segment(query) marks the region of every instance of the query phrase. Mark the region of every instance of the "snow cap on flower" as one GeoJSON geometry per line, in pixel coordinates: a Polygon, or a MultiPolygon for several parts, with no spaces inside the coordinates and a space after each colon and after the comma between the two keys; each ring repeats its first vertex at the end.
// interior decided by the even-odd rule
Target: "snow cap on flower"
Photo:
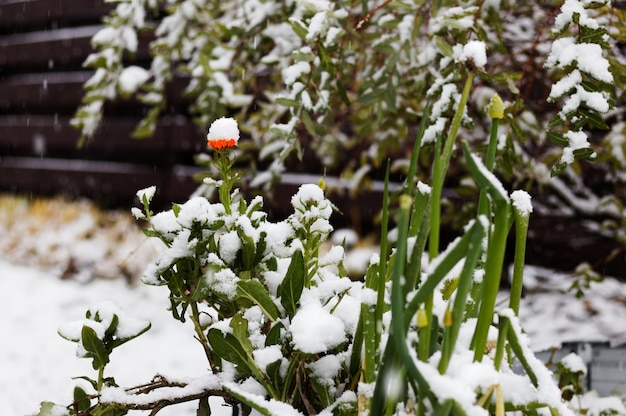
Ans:
{"type": "Polygon", "coordinates": [[[237,122],[233,118],[227,117],[223,117],[216,120],[211,124],[207,137],[207,145],[213,149],[218,150],[233,147],[237,145],[240,136],[237,122]]]}

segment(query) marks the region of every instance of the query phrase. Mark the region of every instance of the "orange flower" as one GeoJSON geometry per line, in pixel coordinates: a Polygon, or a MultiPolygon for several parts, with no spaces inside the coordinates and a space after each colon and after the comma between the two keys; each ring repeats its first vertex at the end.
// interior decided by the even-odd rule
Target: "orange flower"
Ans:
{"type": "Polygon", "coordinates": [[[213,149],[218,150],[231,148],[237,145],[239,138],[239,131],[237,123],[233,118],[222,117],[216,120],[211,124],[207,137],[207,145],[213,149]]]}
{"type": "Polygon", "coordinates": [[[237,143],[237,140],[230,138],[232,139],[208,139],[208,146],[212,148],[213,149],[217,150],[234,147],[237,143]]]}

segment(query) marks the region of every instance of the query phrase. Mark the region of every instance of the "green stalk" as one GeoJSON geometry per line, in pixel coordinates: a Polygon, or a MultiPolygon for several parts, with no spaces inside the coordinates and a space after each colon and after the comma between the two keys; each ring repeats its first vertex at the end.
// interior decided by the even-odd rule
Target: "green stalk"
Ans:
{"type": "Polygon", "coordinates": [[[452,313],[452,323],[446,330],[444,339],[441,350],[441,358],[439,362],[438,368],[441,374],[445,373],[454,349],[458,336],[459,331],[464,318],[466,304],[468,295],[472,286],[474,270],[481,253],[481,243],[486,230],[483,227],[480,221],[475,221],[472,227],[468,232],[470,236],[466,259],[461,274],[457,288],[452,313]]]}
{"type": "Polygon", "coordinates": [[[380,249],[379,270],[377,292],[377,301],[375,311],[376,345],[380,345],[382,326],[382,317],[385,306],[384,297],[386,284],[388,243],[387,239],[388,229],[388,217],[389,213],[388,209],[389,201],[389,184],[390,160],[388,160],[385,175],[383,198],[383,207],[381,222],[381,240],[380,249]]]}
{"type": "Polygon", "coordinates": [[[408,237],[415,237],[415,241],[412,252],[408,254],[408,268],[406,274],[405,294],[414,289],[417,285],[420,279],[422,255],[426,241],[427,233],[422,232],[423,228],[428,229],[429,225],[429,193],[423,193],[417,190],[415,194],[415,198],[413,202],[413,208],[411,216],[411,220],[408,237]]]}
{"type": "Polygon", "coordinates": [[[444,257],[427,278],[420,286],[413,298],[405,307],[405,315],[407,318],[405,321],[405,328],[409,328],[410,320],[417,312],[420,305],[424,304],[431,293],[435,290],[437,286],[456,264],[466,255],[469,245],[470,233],[465,233],[461,238],[451,243],[452,246],[448,248],[446,254],[442,254],[444,257]]]}
{"type": "Polygon", "coordinates": [[[215,365],[212,353],[212,350],[208,341],[207,337],[200,324],[200,316],[197,304],[194,300],[189,302],[192,311],[191,320],[194,326],[194,329],[196,333],[196,337],[203,347],[204,351],[213,373],[217,373],[219,371],[215,365]]]}
{"type": "Polygon", "coordinates": [[[425,131],[431,108],[430,101],[428,101],[424,110],[420,124],[412,151],[409,168],[407,175],[407,179],[406,184],[405,193],[412,193],[415,185],[415,178],[417,170],[417,162],[419,157],[419,153],[421,146],[423,135],[425,131]]]}
{"type": "Polygon", "coordinates": [[[98,370],[97,389],[96,389],[98,394],[101,393],[103,385],[104,377],[104,371],[105,365],[101,365],[98,370]]]}
{"type": "Polygon", "coordinates": [[[509,205],[505,203],[496,204],[493,231],[489,244],[486,261],[482,295],[477,324],[472,344],[474,347],[474,360],[480,362],[483,358],[487,342],[489,329],[491,325],[495,308],[496,299],[499,288],[506,245],[506,241],[509,229],[509,205]]]}
{"type": "Polygon", "coordinates": [[[224,206],[227,215],[231,215],[231,192],[236,178],[234,174],[232,174],[231,170],[233,163],[230,159],[228,152],[228,150],[218,150],[215,154],[215,165],[217,166],[222,182],[218,189],[221,204],[224,206]]]}
{"type": "Polygon", "coordinates": [[[400,197],[400,216],[398,224],[398,239],[396,251],[396,256],[392,273],[391,314],[392,312],[391,327],[392,325],[391,333],[396,352],[406,369],[408,376],[413,378],[424,392],[428,393],[430,391],[427,383],[415,365],[407,347],[406,340],[406,321],[405,308],[406,302],[403,285],[401,281],[404,276],[407,252],[407,241],[411,200],[407,194],[400,197]]]}
{"type": "MultiPolygon", "coordinates": [[[[495,165],[495,160],[497,144],[497,138],[499,123],[499,118],[492,118],[492,122],[489,141],[487,151],[485,162],[485,166],[489,172],[493,172],[495,165]]],[[[483,189],[480,193],[478,207],[478,211],[479,215],[486,215],[490,218],[490,206],[486,191],[483,189]]]]}
{"type": "Polygon", "coordinates": [[[464,110],[468,100],[474,75],[472,70],[468,74],[461,97],[460,101],[454,116],[440,158],[438,150],[435,154],[433,169],[433,176],[431,212],[431,231],[429,243],[429,255],[431,259],[437,256],[439,252],[441,201],[443,185],[456,139],[461,123],[464,110]]]}
{"type": "Polygon", "coordinates": [[[513,211],[516,237],[515,238],[515,249],[513,271],[511,286],[509,307],[514,311],[517,316],[519,309],[520,301],[522,293],[523,275],[525,260],[526,246],[529,223],[529,213],[525,212],[522,212],[513,205],[513,211]]]}
{"type": "Polygon", "coordinates": [[[495,207],[495,213],[492,233],[490,237],[485,267],[485,274],[482,284],[481,303],[479,308],[476,328],[471,345],[474,350],[474,360],[480,362],[484,355],[489,329],[491,325],[502,272],[507,237],[510,227],[510,206],[508,197],[495,177],[482,166],[480,160],[472,155],[468,143],[463,141],[463,150],[468,168],[478,185],[488,193],[495,207]]]}
{"type": "Polygon", "coordinates": [[[377,350],[379,344],[375,343],[376,333],[376,322],[374,316],[374,311],[367,305],[361,305],[361,319],[363,327],[363,332],[364,354],[362,366],[362,374],[364,383],[372,383],[376,378],[377,350]]]}
{"type": "MultiPolygon", "coordinates": [[[[460,101],[454,116],[440,157],[441,141],[438,137],[435,149],[433,168],[433,180],[431,196],[429,250],[429,257],[432,261],[439,253],[441,213],[441,203],[443,186],[452,153],[460,127],[463,115],[469,96],[474,76],[474,72],[470,71],[465,82],[460,101]]],[[[427,360],[430,354],[433,297],[432,292],[427,298],[425,302],[425,309],[428,320],[428,325],[419,331],[418,352],[418,357],[422,360],[427,360]]]]}
{"type": "MultiPolygon", "coordinates": [[[[525,260],[526,245],[529,222],[529,212],[523,212],[513,204],[513,209],[515,229],[515,249],[513,269],[513,275],[511,283],[509,306],[517,316],[519,312],[519,307],[522,293],[523,283],[523,275],[525,260]]],[[[494,360],[496,369],[499,369],[504,353],[504,346],[509,326],[509,320],[504,320],[500,327],[498,343],[494,360]]]]}

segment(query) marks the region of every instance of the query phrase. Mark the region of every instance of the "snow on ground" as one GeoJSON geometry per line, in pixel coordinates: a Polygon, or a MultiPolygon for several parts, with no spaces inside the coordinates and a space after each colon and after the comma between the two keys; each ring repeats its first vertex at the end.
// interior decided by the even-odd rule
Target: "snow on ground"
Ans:
{"type": "MultiPolygon", "coordinates": [[[[60,208],[41,207],[37,208],[11,200],[9,210],[0,200],[0,299],[0,414],[17,416],[37,413],[41,400],[66,404],[70,402],[74,381],[70,378],[84,375],[96,377],[89,361],[75,357],[75,344],[61,338],[56,331],[62,324],[83,318],[87,308],[108,300],[113,301],[127,313],[152,322],[152,329],[113,352],[106,374],[114,376],[119,385],[129,387],[149,381],[158,373],[176,377],[200,376],[207,370],[206,360],[199,344],[194,341],[191,327],[172,319],[167,309],[167,289],[140,284],[130,285],[128,280],[137,282],[137,277],[127,272],[138,270],[150,258],[144,236],[124,218],[103,221],[95,212],[84,207],[72,213],[60,208]],[[124,229],[124,233],[110,232],[117,227],[124,229]],[[91,212],[87,217],[79,212],[91,212]],[[126,278],[110,279],[115,275],[126,278]]],[[[520,317],[535,350],[545,349],[565,341],[608,341],[626,338],[626,284],[609,278],[600,283],[592,283],[582,299],[578,299],[566,292],[572,281],[568,274],[527,266],[525,279],[526,295],[522,302],[520,317]]],[[[159,413],[165,415],[195,415],[193,406],[174,406],[159,413]]],[[[356,247],[348,263],[366,262],[370,256],[363,255],[363,247],[356,247]]],[[[502,293],[502,306],[506,305],[506,294],[502,293]]],[[[135,415],[146,413],[130,412],[135,415]]]]}
{"type": "MultiPolygon", "coordinates": [[[[119,385],[132,386],[148,382],[158,373],[174,376],[201,376],[206,370],[206,361],[201,346],[193,340],[192,328],[173,320],[167,310],[167,288],[140,285],[131,288],[122,280],[109,281],[96,280],[86,284],[70,280],[61,280],[56,276],[36,268],[13,265],[0,260],[0,332],[3,340],[0,351],[0,415],[30,415],[38,412],[40,401],[52,401],[66,404],[71,402],[73,385],[72,377],[86,375],[95,379],[96,373],[91,367],[90,360],[76,358],[76,344],[59,337],[57,328],[64,323],[83,318],[87,308],[110,299],[126,312],[134,316],[151,321],[152,327],[148,332],[115,350],[105,375],[115,376],[119,385]]],[[[194,411],[188,407],[190,415],[194,411]]]]}

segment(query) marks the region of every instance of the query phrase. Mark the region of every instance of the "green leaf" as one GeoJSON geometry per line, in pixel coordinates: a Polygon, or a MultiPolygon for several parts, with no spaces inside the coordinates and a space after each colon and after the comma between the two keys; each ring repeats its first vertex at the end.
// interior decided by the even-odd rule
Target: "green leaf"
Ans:
{"type": "Polygon", "coordinates": [[[337,91],[340,97],[345,105],[348,106],[351,104],[344,85],[340,80],[337,80],[336,84],[337,88],[337,91]]]}
{"type": "Polygon", "coordinates": [[[584,148],[576,149],[573,152],[575,159],[586,159],[591,160],[595,159],[596,153],[593,148],[589,147],[584,148]]]}
{"type": "Polygon", "coordinates": [[[498,179],[485,169],[483,164],[479,159],[475,159],[471,153],[468,143],[463,140],[463,150],[467,164],[468,169],[478,185],[488,193],[496,205],[499,204],[504,203],[508,204],[508,197],[505,190],[502,194],[503,187],[498,179]]]}
{"type": "Polygon", "coordinates": [[[91,405],[90,399],[88,398],[87,394],[83,389],[78,386],[74,387],[73,397],[74,405],[79,412],[82,412],[88,409],[91,405]]]}
{"type": "Polygon", "coordinates": [[[565,168],[569,165],[561,160],[559,160],[553,167],[551,171],[551,177],[553,177],[557,176],[565,170],[565,168]]]}
{"type": "Polygon", "coordinates": [[[106,330],[105,333],[105,337],[111,337],[114,335],[119,323],[119,317],[115,314],[114,313],[109,326],[106,330]]]}
{"type": "Polygon", "coordinates": [[[564,124],[564,120],[559,113],[558,115],[553,116],[549,122],[548,125],[549,128],[552,128],[560,126],[564,124]]]}
{"type": "Polygon", "coordinates": [[[246,234],[243,229],[238,227],[237,230],[237,234],[241,241],[242,242],[241,255],[242,270],[251,270],[254,266],[255,252],[256,247],[253,238],[246,234]]]}
{"type": "Polygon", "coordinates": [[[447,41],[445,41],[442,37],[434,35],[433,39],[437,48],[441,51],[443,55],[449,58],[453,58],[454,54],[453,48],[449,45],[447,41]]]}
{"type": "Polygon", "coordinates": [[[304,41],[306,38],[308,32],[305,26],[301,21],[294,19],[289,19],[289,23],[296,34],[300,39],[304,41]]]}
{"type": "Polygon", "coordinates": [[[316,132],[315,127],[308,112],[309,111],[303,110],[301,114],[301,120],[303,123],[307,131],[311,136],[315,136],[316,132]]]}
{"type": "Polygon", "coordinates": [[[151,327],[151,323],[147,321],[147,325],[139,331],[127,337],[119,337],[112,342],[111,342],[109,346],[111,350],[118,347],[123,344],[129,341],[138,337],[149,330],[151,327]]]}
{"type": "Polygon", "coordinates": [[[374,103],[380,101],[381,96],[386,92],[382,89],[378,89],[364,94],[359,97],[358,101],[362,103],[369,104],[374,103]]]}
{"type": "Polygon", "coordinates": [[[276,103],[283,106],[288,107],[298,108],[301,104],[296,100],[284,97],[278,97],[274,99],[276,103]]]}
{"type": "Polygon", "coordinates": [[[561,133],[553,131],[547,131],[546,133],[549,140],[553,143],[563,147],[568,146],[569,142],[561,133]]]}
{"type": "Polygon", "coordinates": [[[84,325],[81,332],[82,345],[88,353],[87,356],[93,358],[92,367],[97,370],[104,367],[109,361],[109,352],[102,341],[98,337],[94,329],[86,325],[84,325]]]}
{"type": "Polygon", "coordinates": [[[214,351],[219,357],[236,365],[241,373],[245,375],[249,375],[250,371],[247,365],[247,356],[244,348],[235,336],[229,333],[225,333],[220,330],[214,328],[209,330],[208,335],[208,339],[211,346],[214,351]]]}
{"type": "Polygon", "coordinates": [[[279,359],[269,364],[266,368],[266,372],[267,376],[275,388],[280,389],[282,382],[282,378],[280,374],[281,362],[282,361],[279,359]]]}
{"type": "Polygon", "coordinates": [[[98,388],[98,382],[86,376],[79,376],[77,377],[73,377],[74,380],[79,379],[87,381],[92,387],[95,390],[99,389],[98,388]]]}
{"type": "Polygon", "coordinates": [[[290,317],[294,316],[296,312],[298,303],[304,287],[306,270],[302,251],[299,250],[294,253],[285,277],[278,289],[278,294],[281,300],[281,303],[290,317]]]}
{"type": "Polygon", "coordinates": [[[396,104],[397,96],[397,90],[394,83],[391,77],[388,83],[385,93],[385,102],[387,105],[389,110],[394,114],[397,110],[396,104]]]}
{"type": "Polygon", "coordinates": [[[148,113],[140,122],[133,132],[131,137],[138,139],[145,138],[153,136],[156,129],[157,121],[159,115],[161,110],[159,107],[153,107],[148,113]]]}
{"type": "Polygon", "coordinates": [[[276,324],[272,326],[270,330],[268,331],[265,342],[265,346],[276,345],[280,344],[281,342],[281,332],[284,328],[284,326],[281,322],[277,322],[276,324]]]}
{"type": "Polygon", "coordinates": [[[237,295],[248,298],[261,308],[267,317],[272,321],[276,321],[279,317],[279,313],[278,309],[271,298],[265,287],[257,280],[240,280],[237,284],[237,295]]]}
{"type": "Polygon", "coordinates": [[[249,338],[248,331],[248,321],[239,314],[235,314],[231,319],[230,326],[233,330],[233,334],[242,347],[248,359],[251,359],[253,350],[253,346],[249,338]]]}
{"type": "Polygon", "coordinates": [[[317,44],[318,50],[318,55],[323,69],[330,74],[334,76],[335,70],[334,63],[330,55],[326,49],[321,42],[317,44]]]}
{"type": "MultiPolygon", "coordinates": [[[[508,341],[511,348],[513,352],[526,372],[534,386],[538,386],[538,381],[537,377],[534,372],[533,369],[524,353],[524,350],[521,345],[519,341],[518,335],[513,327],[509,327],[507,334],[508,341]]],[[[510,321],[509,318],[501,315],[499,318],[503,321],[510,321]]]]}

